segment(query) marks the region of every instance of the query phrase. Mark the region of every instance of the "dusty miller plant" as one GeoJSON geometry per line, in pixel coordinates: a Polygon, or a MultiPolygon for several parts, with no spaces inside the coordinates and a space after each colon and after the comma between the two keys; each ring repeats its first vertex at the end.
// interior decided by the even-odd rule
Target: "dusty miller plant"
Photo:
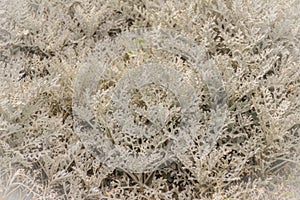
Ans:
{"type": "Polygon", "coordinates": [[[145,1],[66,0],[62,1],[32,0],[12,1],[0,0],[0,199],[299,199],[299,137],[300,107],[299,102],[300,64],[299,1],[242,0],[164,1],[153,0],[145,1]],[[220,104],[217,98],[225,93],[213,91],[203,71],[196,72],[197,66],[207,67],[211,66],[218,75],[227,98],[220,104]],[[217,111],[222,111],[223,102],[226,106],[226,118],[221,127],[216,126],[217,135],[213,139],[208,151],[202,151],[206,144],[205,136],[217,111]],[[155,38],[152,30],[168,30],[168,37],[162,34],[155,38]],[[201,49],[202,53],[195,55],[189,47],[201,49]],[[196,114],[184,115],[185,107],[196,114]],[[201,60],[201,65],[196,64],[195,56],[201,60]],[[137,162],[132,166],[125,159],[137,162]],[[136,30],[149,30],[142,33],[136,30]]]}
{"type": "Polygon", "coordinates": [[[76,132],[86,145],[99,159],[115,168],[120,167],[126,170],[142,173],[159,167],[166,162],[171,162],[179,156],[184,156],[196,139],[201,147],[199,154],[203,157],[208,154],[210,150],[215,144],[224,121],[226,110],[226,97],[220,76],[211,61],[207,60],[204,51],[204,47],[196,46],[181,35],[166,29],[138,29],[134,31],[125,32],[113,41],[104,41],[100,47],[96,47],[88,60],[79,72],[75,85],[74,108],[76,132]],[[187,63],[178,60],[178,56],[169,56],[170,53],[181,56],[187,63]],[[210,107],[209,111],[205,110],[210,107]]]}

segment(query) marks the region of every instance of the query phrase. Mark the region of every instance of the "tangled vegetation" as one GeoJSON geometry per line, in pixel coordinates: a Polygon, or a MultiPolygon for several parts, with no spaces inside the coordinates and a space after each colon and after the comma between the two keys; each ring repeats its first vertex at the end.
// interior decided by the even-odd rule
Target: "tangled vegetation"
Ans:
{"type": "MultiPolygon", "coordinates": [[[[296,0],[206,0],[198,1],[132,0],[128,1],[116,0],[0,0],[0,199],[43,199],[47,200],[56,199],[230,199],[300,199],[300,96],[300,2],[296,0]],[[169,30],[176,33],[167,44],[175,44],[171,52],[161,48],[142,48],[151,38],[147,37],[140,40],[126,34],[142,28],[149,30],[169,30]],[[216,83],[217,79],[210,79],[202,72],[202,80],[194,70],[193,56],[199,57],[207,72],[212,69],[217,70],[222,83],[215,90],[209,83],[216,83]],[[128,38],[138,42],[141,48],[134,49],[126,43],[128,38]],[[161,154],[160,149],[164,149],[166,161],[153,164],[161,154]],[[136,161],[132,155],[137,152],[144,155],[144,162],[136,161]],[[214,129],[209,129],[209,123],[220,116],[214,129]],[[203,51],[200,56],[189,48],[201,47],[203,51]],[[119,147],[116,152],[109,151],[111,143],[119,147]],[[221,100],[212,93],[227,94],[221,100]],[[179,43],[180,37],[189,38],[188,42],[179,43]],[[191,137],[179,137],[181,132],[189,133],[191,137]],[[153,158],[148,156],[148,151],[157,152],[153,158]],[[207,136],[214,131],[218,133],[215,138],[207,136]],[[136,136],[134,132],[143,133],[143,139],[136,136]],[[102,147],[106,156],[100,156],[102,147]],[[192,55],[180,52],[181,48],[192,55]],[[82,125],[93,120],[90,126],[82,125]],[[94,122],[102,125],[95,128],[94,122]],[[88,126],[93,127],[93,131],[88,130],[88,126]],[[221,110],[224,115],[216,113],[221,110]]],[[[154,47],[161,45],[162,40],[156,44],[154,39],[154,47]]]]}

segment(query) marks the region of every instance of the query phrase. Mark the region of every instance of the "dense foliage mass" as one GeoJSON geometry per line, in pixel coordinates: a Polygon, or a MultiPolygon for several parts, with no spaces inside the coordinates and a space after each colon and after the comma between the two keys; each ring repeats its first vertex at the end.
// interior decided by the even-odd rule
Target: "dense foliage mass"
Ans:
{"type": "Polygon", "coordinates": [[[300,134],[300,2],[296,0],[216,0],[190,1],[132,0],[128,1],[110,0],[0,0],[0,199],[87,199],[300,199],[299,189],[300,185],[300,134]],[[142,33],[135,30],[169,30],[169,34],[156,38],[147,31],[142,33]],[[132,46],[131,41],[138,43],[138,48],[132,46]],[[198,72],[197,66],[203,66],[198,72]]]}

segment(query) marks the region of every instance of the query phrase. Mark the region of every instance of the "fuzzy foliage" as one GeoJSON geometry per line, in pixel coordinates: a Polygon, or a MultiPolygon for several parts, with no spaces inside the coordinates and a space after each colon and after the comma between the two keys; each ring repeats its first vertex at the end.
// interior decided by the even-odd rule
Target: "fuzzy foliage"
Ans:
{"type": "MultiPolygon", "coordinates": [[[[171,1],[149,0],[142,1],[100,0],[0,0],[0,199],[87,199],[299,199],[300,131],[300,2],[291,0],[235,0],[171,1]],[[173,41],[181,37],[191,38],[194,44],[204,49],[203,61],[210,60],[219,73],[226,93],[226,118],[208,151],[203,151],[205,134],[214,115],[214,96],[204,75],[194,71],[190,55],[178,50],[186,48],[188,43],[183,43],[174,51],[156,48],[128,48],[125,35],[141,28],[154,28],[159,27],[178,33],[173,41]],[[169,151],[171,140],[161,144],[169,135],[178,134],[174,130],[187,127],[189,123],[180,123],[185,100],[197,96],[193,109],[200,110],[195,117],[188,115],[193,123],[188,129],[193,137],[184,140],[185,151],[170,155],[167,163],[150,165],[151,170],[139,174],[126,165],[117,166],[112,155],[112,162],[103,162],[110,156],[98,156],[80,133],[80,119],[93,120],[102,126],[97,133],[103,133],[105,128],[113,133],[108,137],[123,151],[128,153],[121,157],[121,163],[134,158],[129,153],[140,152],[146,156],[148,152],[163,149],[169,151]],[[103,70],[100,65],[108,67],[97,80],[88,70],[103,70]],[[142,133],[146,127],[146,140],[141,140],[132,130],[142,133]],[[145,84],[136,90],[130,80],[145,84]],[[174,84],[187,84],[177,91],[174,84]],[[117,95],[123,92],[126,102],[117,95]],[[85,110],[81,114],[78,102],[85,110]],[[96,92],[84,90],[86,88],[95,89],[96,92]],[[130,117],[124,119],[126,111],[130,117]],[[154,72],[165,76],[160,78],[154,72]]],[[[103,139],[103,134],[94,138],[95,146],[103,139]]],[[[139,169],[146,166],[133,166],[139,169]]]]}

